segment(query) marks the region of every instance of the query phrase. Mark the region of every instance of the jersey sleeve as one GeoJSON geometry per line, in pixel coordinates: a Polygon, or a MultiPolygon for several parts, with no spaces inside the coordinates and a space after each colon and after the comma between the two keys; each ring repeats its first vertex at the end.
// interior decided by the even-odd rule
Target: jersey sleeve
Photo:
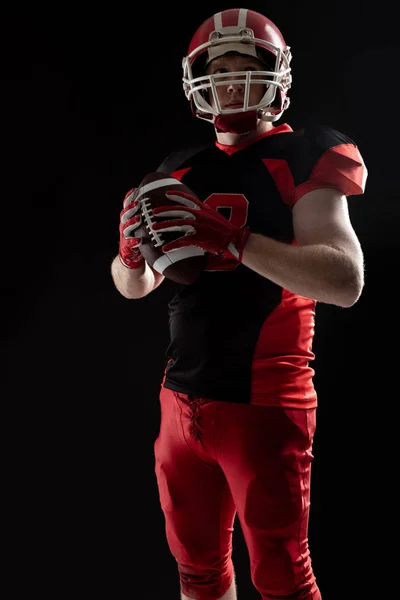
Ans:
{"type": "Polygon", "coordinates": [[[346,196],[364,194],[368,172],[362,156],[356,144],[350,138],[339,132],[327,127],[317,128],[311,128],[305,131],[310,162],[303,181],[295,187],[293,199],[295,204],[303,195],[315,189],[328,187],[336,189],[346,196]]]}

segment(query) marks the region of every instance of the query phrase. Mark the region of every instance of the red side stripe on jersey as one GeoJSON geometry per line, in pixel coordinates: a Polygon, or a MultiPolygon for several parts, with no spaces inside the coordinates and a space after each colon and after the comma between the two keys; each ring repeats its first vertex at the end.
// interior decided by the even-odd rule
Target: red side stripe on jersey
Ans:
{"type": "Polygon", "coordinates": [[[329,149],[324,153],[316,164],[310,176],[309,180],[300,185],[295,189],[294,196],[294,204],[306,193],[319,188],[328,187],[337,189],[347,196],[361,194],[364,192],[367,174],[367,170],[363,160],[356,146],[349,144],[342,144],[329,149]]]}
{"type": "Polygon", "coordinates": [[[175,171],[172,173],[172,177],[180,181],[181,179],[184,175],[187,172],[192,168],[190,167],[175,171]]]}
{"type": "Polygon", "coordinates": [[[293,178],[287,162],[281,159],[263,159],[263,162],[271,175],[284,203],[290,206],[294,206],[294,193],[295,187],[293,178]]]}
{"type": "Polygon", "coordinates": [[[251,404],[280,405],[289,408],[311,408],[317,406],[317,397],[313,384],[314,369],[310,365],[315,357],[312,347],[315,323],[315,313],[316,301],[283,290],[282,301],[268,317],[265,321],[260,333],[253,356],[252,375],[252,395],[251,404]]]}

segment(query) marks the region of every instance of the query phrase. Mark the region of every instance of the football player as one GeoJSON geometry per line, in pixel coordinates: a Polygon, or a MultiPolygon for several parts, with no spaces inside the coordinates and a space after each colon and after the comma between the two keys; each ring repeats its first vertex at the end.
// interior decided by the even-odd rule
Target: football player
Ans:
{"type": "MultiPolygon", "coordinates": [[[[153,210],[163,214],[163,220],[153,225],[154,230],[181,231],[180,237],[162,248],[167,253],[193,244],[209,253],[207,268],[193,284],[179,286],[169,305],[170,337],[160,395],[162,424],[155,445],[155,466],[161,506],[165,516],[167,541],[179,571],[182,600],[236,599],[232,546],[234,519],[238,516],[250,557],[251,580],[264,600],[320,600],[321,595],[313,570],[308,543],[312,450],[316,421],[317,399],[312,368],[315,308],[317,301],[346,308],[358,302],[364,286],[363,252],[349,217],[347,197],[364,193],[367,170],[356,143],[346,135],[327,126],[314,125],[295,130],[286,122],[279,123],[288,107],[291,84],[291,51],[278,28],[265,16],[248,9],[228,9],[211,16],[195,32],[183,62],[183,87],[193,115],[210,123],[216,135],[211,143],[170,153],[158,170],[180,180],[194,192],[192,209],[175,194],[181,212],[179,219],[171,206],[153,210]]],[[[165,277],[145,263],[140,253],[140,239],[134,236],[142,218],[133,194],[128,192],[121,215],[119,252],[112,263],[112,274],[117,290],[127,298],[141,298],[157,288],[165,277]]]]}

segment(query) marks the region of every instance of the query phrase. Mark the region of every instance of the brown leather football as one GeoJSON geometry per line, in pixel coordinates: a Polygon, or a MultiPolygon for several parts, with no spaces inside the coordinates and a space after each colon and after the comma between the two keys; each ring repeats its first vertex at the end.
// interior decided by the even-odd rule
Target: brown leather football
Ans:
{"type": "Polygon", "coordinates": [[[162,246],[179,238],[184,235],[184,231],[166,232],[151,231],[151,227],[154,223],[169,220],[164,216],[156,216],[151,213],[153,208],[163,206],[175,206],[179,211],[185,208],[165,196],[165,191],[179,190],[198,198],[188,187],[175,178],[160,172],[150,172],[143,179],[134,194],[139,201],[142,224],[134,233],[143,238],[140,250],[147,263],[155,270],[169,279],[180,284],[190,284],[195,282],[204,270],[208,260],[207,252],[196,246],[189,246],[165,253],[162,250],[162,246]]]}

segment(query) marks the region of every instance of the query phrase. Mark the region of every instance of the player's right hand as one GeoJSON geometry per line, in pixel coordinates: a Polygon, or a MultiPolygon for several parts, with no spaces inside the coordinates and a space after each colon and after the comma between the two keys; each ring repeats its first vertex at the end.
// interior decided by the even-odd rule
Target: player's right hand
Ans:
{"type": "Polygon", "coordinates": [[[123,208],[120,214],[120,221],[119,230],[120,234],[119,249],[119,257],[123,265],[131,269],[135,269],[140,267],[144,264],[144,259],[139,248],[142,242],[141,238],[135,236],[135,230],[142,224],[142,218],[139,212],[139,204],[135,197],[136,188],[132,188],[126,195],[124,199],[123,208]]]}

